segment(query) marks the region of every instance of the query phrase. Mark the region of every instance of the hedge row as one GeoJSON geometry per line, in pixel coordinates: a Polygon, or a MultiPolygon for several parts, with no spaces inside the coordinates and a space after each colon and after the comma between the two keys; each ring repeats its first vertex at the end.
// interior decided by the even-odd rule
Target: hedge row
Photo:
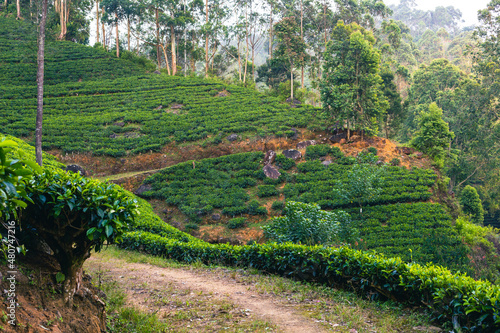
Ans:
{"type": "Polygon", "coordinates": [[[141,250],[147,253],[188,263],[200,261],[206,264],[219,264],[229,266],[252,267],[268,273],[278,274],[303,280],[323,283],[330,286],[354,288],[363,293],[376,293],[390,299],[409,305],[428,306],[434,313],[435,319],[451,326],[452,322],[472,332],[492,332],[500,329],[500,287],[492,285],[488,282],[474,280],[464,274],[451,272],[443,267],[431,265],[406,264],[400,258],[387,258],[383,256],[351,249],[346,247],[330,248],[319,246],[307,246],[292,244],[271,244],[244,246],[234,246],[226,244],[210,244],[198,241],[194,242],[184,242],[141,231],[126,233],[120,247],[133,250],[141,250]]]}

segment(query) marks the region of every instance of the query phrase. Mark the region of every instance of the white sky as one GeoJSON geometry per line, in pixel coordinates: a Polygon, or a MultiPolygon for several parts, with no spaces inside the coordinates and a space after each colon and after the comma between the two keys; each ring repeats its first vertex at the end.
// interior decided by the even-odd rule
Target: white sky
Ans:
{"type": "MultiPolygon", "coordinates": [[[[438,6],[453,6],[461,10],[462,14],[462,19],[465,21],[462,26],[469,26],[467,25],[477,24],[477,12],[478,10],[486,8],[490,0],[424,0],[416,0],[417,8],[424,10],[429,10],[433,9],[438,6]]],[[[383,0],[386,5],[398,4],[400,0],[383,0]]]]}

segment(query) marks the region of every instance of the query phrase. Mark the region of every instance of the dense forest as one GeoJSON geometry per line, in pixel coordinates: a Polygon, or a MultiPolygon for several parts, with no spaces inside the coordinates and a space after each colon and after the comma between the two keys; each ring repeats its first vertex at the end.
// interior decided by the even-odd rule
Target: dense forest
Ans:
{"type": "Polygon", "coordinates": [[[424,11],[412,0],[389,6],[377,0],[54,0],[3,0],[0,6],[0,221],[17,220],[23,227],[27,247],[37,236],[50,246],[62,273],[58,278],[65,305],[73,306],[84,260],[108,243],[185,262],[256,268],[266,272],[355,290],[374,299],[394,300],[409,306],[425,306],[437,324],[473,332],[498,328],[500,263],[498,230],[484,225],[500,226],[500,116],[498,99],[500,59],[500,0],[493,0],[478,13],[478,26],[462,27],[462,12],[451,6],[424,11]],[[93,176],[108,176],[131,171],[144,172],[130,186],[142,200],[118,186],[73,173],[62,171],[64,161],[86,161],[93,176]],[[245,228],[260,236],[238,242],[210,239],[208,224],[232,234],[245,228]],[[35,119],[43,107],[43,140],[40,121],[35,119]],[[40,63],[45,63],[45,73],[40,80],[40,63]],[[36,159],[29,144],[37,146],[36,159]]]}

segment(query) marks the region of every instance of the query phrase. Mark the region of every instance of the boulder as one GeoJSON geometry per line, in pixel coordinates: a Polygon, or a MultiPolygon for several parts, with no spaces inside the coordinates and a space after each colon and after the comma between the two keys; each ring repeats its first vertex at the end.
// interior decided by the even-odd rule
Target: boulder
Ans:
{"type": "Polygon", "coordinates": [[[141,184],[140,187],[133,193],[139,196],[141,196],[144,192],[152,190],[152,186],[149,184],[141,184]]]}
{"type": "Polygon", "coordinates": [[[327,166],[333,163],[332,162],[331,160],[326,160],[321,163],[321,164],[325,166],[327,166]]]}
{"type": "Polygon", "coordinates": [[[126,124],[123,122],[117,122],[113,124],[113,125],[121,127],[122,127],[126,124]]]}
{"type": "Polygon", "coordinates": [[[290,158],[296,160],[300,159],[302,156],[301,152],[297,150],[291,149],[287,150],[285,150],[282,152],[285,157],[290,158]]]}
{"type": "Polygon", "coordinates": [[[339,142],[343,139],[345,140],[347,137],[347,133],[343,132],[342,133],[336,134],[333,135],[329,137],[329,140],[333,143],[341,143],[339,142]]]}
{"type": "Polygon", "coordinates": [[[159,105],[159,106],[155,108],[155,110],[159,110],[163,109],[163,105],[159,105]]]}
{"type": "Polygon", "coordinates": [[[239,138],[238,135],[233,133],[233,134],[230,135],[226,137],[227,140],[231,142],[232,142],[238,139],[239,138]]]}
{"type": "Polygon", "coordinates": [[[67,165],[65,170],[68,171],[75,173],[81,172],[79,173],[83,176],[86,176],[87,174],[84,168],[78,165],[67,165]]]}
{"type": "Polygon", "coordinates": [[[277,179],[280,177],[281,173],[274,167],[270,165],[265,165],[263,169],[263,171],[266,176],[267,177],[273,179],[277,179]]]}
{"type": "Polygon", "coordinates": [[[112,133],[109,137],[109,138],[114,139],[118,137],[119,136],[115,133],[112,133]]]}
{"type": "Polygon", "coordinates": [[[211,217],[213,221],[219,221],[221,219],[221,215],[219,214],[213,214],[211,217]]]}
{"type": "Polygon", "coordinates": [[[402,154],[409,155],[415,153],[416,150],[414,148],[408,147],[397,147],[398,152],[402,154]]]}
{"type": "Polygon", "coordinates": [[[312,145],[316,145],[316,141],[314,140],[305,140],[307,141],[302,141],[297,144],[297,149],[304,149],[308,146],[312,145]]]}
{"type": "Polygon", "coordinates": [[[423,153],[421,152],[417,152],[419,151],[415,152],[415,156],[419,159],[423,158],[423,153]]]}
{"type": "Polygon", "coordinates": [[[361,136],[357,135],[353,135],[349,138],[348,142],[356,142],[361,141],[361,136]]]}
{"type": "Polygon", "coordinates": [[[276,152],[272,150],[268,150],[265,155],[264,160],[264,165],[272,164],[275,160],[276,156],[276,152]]]}
{"type": "Polygon", "coordinates": [[[162,73],[158,70],[157,70],[152,73],[159,75],[162,73]]]}

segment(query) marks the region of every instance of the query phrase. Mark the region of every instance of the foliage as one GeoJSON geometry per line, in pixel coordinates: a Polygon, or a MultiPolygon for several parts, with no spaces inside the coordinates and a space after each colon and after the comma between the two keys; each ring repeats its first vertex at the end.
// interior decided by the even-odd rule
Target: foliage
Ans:
{"type": "Polygon", "coordinates": [[[284,202],[282,201],[274,201],[272,204],[271,208],[276,211],[281,210],[284,208],[284,202]]]}
{"type": "MultiPolygon", "coordinates": [[[[117,157],[160,150],[165,144],[175,141],[176,143],[191,142],[212,137],[217,138],[220,133],[226,134],[237,133],[254,135],[265,128],[266,136],[281,132],[281,126],[303,128],[317,120],[313,115],[314,108],[307,106],[300,106],[291,109],[275,98],[264,95],[247,88],[231,85],[226,85],[216,80],[207,80],[199,78],[156,75],[150,75],[93,82],[70,83],[48,86],[44,90],[44,124],[43,139],[44,149],[61,149],[65,153],[90,151],[95,155],[105,155],[117,157]],[[231,96],[221,97],[217,96],[220,91],[227,91],[231,96]],[[180,105],[181,109],[170,109],[175,105],[180,105]]],[[[12,87],[14,86],[0,88],[0,106],[2,113],[0,124],[3,132],[20,137],[29,137],[34,131],[34,124],[32,120],[36,111],[36,86],[12,87]]]]}
{"type": "Polygon", "coordinates": [[[396,158],[391,159],[390,164],[391,162],[391,165],[395,166],[399,166],[401,164],[401,160],[400,159],[395,157],[396,158]]]}
{"type": "Polygon", "coordinates": [[[242,217],[238,217],[240,218],[234,218],[229,220],[227,224],[227,227],[230,229],[237,229],[243,227],[246,223],[246,218],[242,217]]]}
{"type": "Polygon", "coordinates": [[[291,201],[287,201],[283,212],[284,216],[276,217],[271,220],[271,223],[263,227],[264,235],[269,239],[281,243],[291,242],[310,245],[319,244],[348,243],[353,241],[355,231],[351,229],[350,222],[350,216],[343,212],[338,212],[334,213],[320,210],[319,204],[307,204],[291,201]]]}
{"type": "Polygon", "coordinates": [[[492,331],[499,328],[494,318],[499,317],[500,309],[496,301],[500,294],[500,289],[488,282],[475,280],[462,273],[453,273],[443,267],[430,264],[423,266],[416,264],[407,264],[398,258],[387,258],[376,254],[354,250],[346,247],[305,246],[287,243],[244,246],[234,246],[226,244],[210,244],[199,241],[187,243],[142,231],[126,233],[120,247],[136,250],[140,248],[147,253],[188,263],[200,261],[206,264],[218,264],[230,266],[249,267],[272,273],[308,281],[313,281],[337,287],[352,288],[373,298],[377,295],[410,305],[424,306],[432,310],[435,319],[439,322],[474,331],[492,331]]]}
{"type": "Polygon", "coordinates": [[[257,195],[262,198],[263,197],[268,197],[278,195],[279,192],[278,191],[273,185],[260,185],[259,187],[258,185],[258,190],[257,195]]]}
{"type": "Polygon", "coordinates": [[[20,208],[26,208],[27,204],[25,201],[31,201],[28,196],[26,189],[26,185],[31,177],[34,170],[41,170],[33,161],[26,160],[10,159],[9,155],[15,153],[18,147],[15,141],[2,138],[0,141],[0,221],[8,222],[11,217],[17,217],[17,210],[20,208]]]}
{"type": "Polygon", "coordinates": [[[444,164],[444,159],[446,155],[446,149],[450,147],[450,142],[454,137],[454,133],[449,131],[449,126],[442,118],[442,110],[434,102],[429,105],[428,111],[424,111],[420,114],[419,121],[419,128],[411,142],[412,145],[419,150],[429,155],[435,161],[438,166],[442,167],[444,164]]]}
{"type": "Polygon", "coordinates": [[[137,208],[135,200],[131,199],[117,186],[85,178],[79,174],[45,170],[42,174],[35,174],[26,187],[28,197],[32,201],[23,212],[21,220],[24,229],[34,234],[48,244],[54,252],[54,256],[61,266],[61,270],[65,277],[64,290],[65,302],[71,304],[76,287],[76,277],[84,262],[90,255],[91,250],[100,251],[105,243],[110,244],[121,240],[122,235],[129,227],[137,208]]]}
{"type": "Polygon", "coordinates": [[[460,203],[462,207],[462,211],[466,214],[470,214],[473,222],[480,225],[484,222],[484,211],[482,205],[481,199],[480,199],[476,189],[468,184],[460,193],[460,203]]]}
{"type": "Polygon", "coordinates": [[[385,112],[389,105],[382,90],[382,80],[379,74],[380,55],[374,47],[375,40],[372,33],[354,23],[347,25],[339,21],[332,32],[332,40],[328,43],[325,58],[323,77],[320,85],[322,101],[326,112],[337,121],[346,122],[355,128],[364,129],[376,132],[378,120],[385,112]]]}
{"type": "Polygon", "coordinates": [[[296,162],[293,159],[285,157],[283,154],[278,154],[275,159],[275,162],[277,166],[284,170],[288,170],[296,166],[296,162]]]}

